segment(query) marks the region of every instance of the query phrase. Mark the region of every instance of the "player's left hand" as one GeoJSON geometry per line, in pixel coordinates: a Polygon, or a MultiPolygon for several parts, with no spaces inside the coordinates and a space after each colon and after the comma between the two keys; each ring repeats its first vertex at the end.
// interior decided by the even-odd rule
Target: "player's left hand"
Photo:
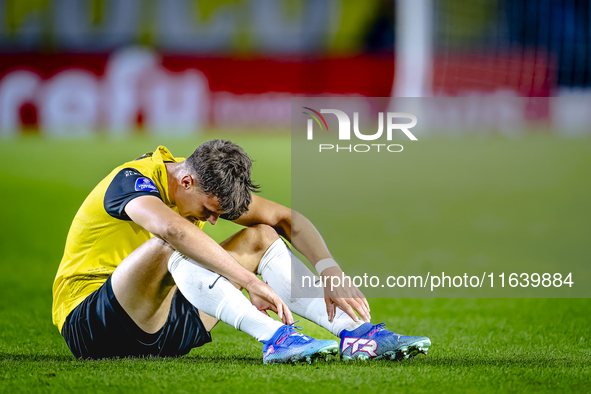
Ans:
{"type": "Polygon", "coordinates": [[[336,286],[331,289],[331,281],[330,277],[337,276],[342,279],[343,271],[338,267],[332,267],[322,271],[322,277],[328,277],[326,281],[326,286],[324,290],[325,296],[325,300],[329,321],[332,322],[336,314],[336,308],[338,307],[350,316],[355,322],[359,321],[359,317],[354,313],[357,312],[363,321],[368,322],[371,320],[369,305],[364,295],[358,288],[348,281],[345,283],[340,283],[340,286],[336,286]]]}

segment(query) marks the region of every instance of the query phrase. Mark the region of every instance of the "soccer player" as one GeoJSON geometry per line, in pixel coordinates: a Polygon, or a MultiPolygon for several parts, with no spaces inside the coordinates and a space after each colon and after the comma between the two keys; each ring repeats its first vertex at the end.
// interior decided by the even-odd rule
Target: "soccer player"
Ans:
{"type": "Polygon", "coordinates": [[[258,187],[250,180],[251,160],[243,149],[228,141],[213,140],[201,145],[188,159],[176,158],[164,147],[116,168],[93,189],[76,214],[67,237],[65,251],[54,282],[53,321],[60,331],[73,354],[78,358],[98,358],[154,355],[178,356],[211,341],[210,330],[221,320],[263,342],[263,362],[270,363],[309,361],[317,357],[338,353],[339,346],[334,340],[318,340],[295,331],[290,309],[341,337],[340,351],[343,358],[394,358],[407,357],[428,349],[430,342],[427,337],[404,337],[386,330],[383,324],[370,324],[369,306],[362,293],[353,286],[341,286],[330,291],[317,288],[313,298],[291,298],[291,263],[300,275],[313,275],[292,253],[279,235],[291,242],[316,268],[322,276],[342,275],[342,271],[333,260],[320,235],[307,219],[283,206],[254,195],[258,187]],[[219,245],[203,231],[205,223],[215,224],[220,217],[246,227],[219,245]],[[268,316],[267,310],[276,311],[282,323],[268,316]],[[298,215],[299,229],[292,225],[293,215],[298,215]],[[250,301],[239,291],[246,288],[250,296],[250,301]]]}

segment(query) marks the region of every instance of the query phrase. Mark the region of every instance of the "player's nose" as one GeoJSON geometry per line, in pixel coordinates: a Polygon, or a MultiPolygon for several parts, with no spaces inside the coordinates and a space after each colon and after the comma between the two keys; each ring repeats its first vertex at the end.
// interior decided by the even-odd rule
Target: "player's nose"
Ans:
{"type": "Polygon", "coordinates": [[[210,224],[215,225],[219,217],[219,215],[217,214],[212,214],[214,215],[210,215],[207,220],[210,224]]]}

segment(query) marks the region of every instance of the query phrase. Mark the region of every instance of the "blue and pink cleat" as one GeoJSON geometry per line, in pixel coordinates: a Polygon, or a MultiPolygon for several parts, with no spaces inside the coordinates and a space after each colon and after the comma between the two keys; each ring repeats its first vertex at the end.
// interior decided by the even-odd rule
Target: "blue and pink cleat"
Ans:
{"type": "Polygon", "coordinates": [[[374,325],[370,323],[365,323],[353,331],[342,331],[340,335],[341,339],[340,347],[341,357],[345,360],[353,360],[380,359],[399,360],[411,358],[420,353],[426,354],[431,344],[430,338],[422,336],[404,336],[397,334],[385,329],[385,323],[374,325]]]}
{"type": "Polygon", "coordinates": [[[301,327],[294,326],[295,322],[289,326],[285,325],[279,328],[270,340],[266,341],[260,341],[264,344],[263,351],[263,361],[265,364],[284,363],[295,363],[306,362],[310,363],[321,356],[328,360],[329,356],[338,354],[338,343],[333,340],[318,340],[298,332],[296,329],[301,330],[301,327]]]}

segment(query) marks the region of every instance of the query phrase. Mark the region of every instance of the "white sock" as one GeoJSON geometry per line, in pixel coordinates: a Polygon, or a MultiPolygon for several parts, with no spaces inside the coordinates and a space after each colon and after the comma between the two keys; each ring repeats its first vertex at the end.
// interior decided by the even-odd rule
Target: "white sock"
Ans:
{"type": "Polygon", "coordinates": [[[258,271],[262,278],[279,296],[287,305],[291,311],[321,326],[337,336],[344,330],[353,330],[362,325],[363,321],[356,322],[348,316],[345,312],[337,308],[332,324],[328,319],[324,297],[324,291],[322,287],[314,287],[306,290],[306,297],[292,298],[291,286],[292,270],[294,275],[294,280],[299,280],[303,276],[315,277],[314,281],[319,280],[292,252],[282,239],[278,239],[269,248],[261,260],[258,271]]]}
{"type": "Polygon", "coordinates": [[[211,315],[260,341],[270,340],[273,334],[284,324],[262,313],[235,287],[224,277],[205,268],[196,262],[175,251],[169,259],[168,268],[183,296],[197,308],[207,314],[211,315]]]}

